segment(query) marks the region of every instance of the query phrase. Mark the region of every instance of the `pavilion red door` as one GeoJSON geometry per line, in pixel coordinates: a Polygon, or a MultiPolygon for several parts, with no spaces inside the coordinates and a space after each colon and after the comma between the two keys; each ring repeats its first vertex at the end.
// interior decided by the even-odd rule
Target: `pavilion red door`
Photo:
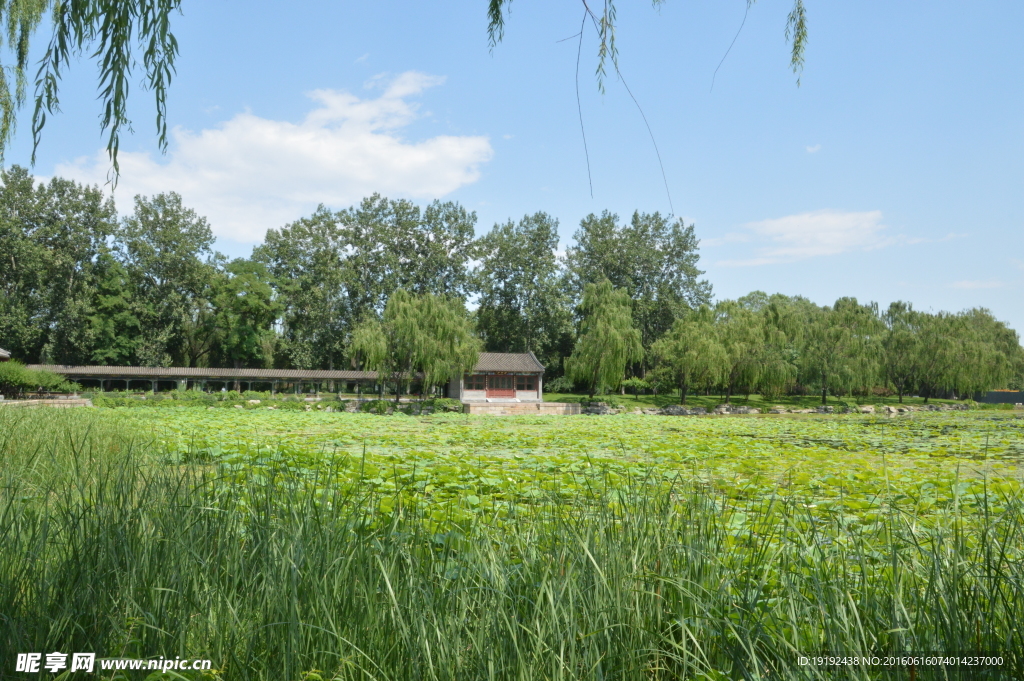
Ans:
{"type": "Polygon", "coordinates": [[[487,385],[486,396],[489,398],[495,398],[506,397],[513,398],[516,396],[514,375],[491,375],[487,377],[487,385]]]}

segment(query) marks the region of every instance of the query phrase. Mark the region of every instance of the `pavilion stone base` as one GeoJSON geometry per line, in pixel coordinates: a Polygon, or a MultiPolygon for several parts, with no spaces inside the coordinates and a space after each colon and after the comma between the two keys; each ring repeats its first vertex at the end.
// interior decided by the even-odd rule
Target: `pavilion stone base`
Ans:
{"type": "Polygon", "coordinates": [[[463,402],[463,412],[469,414],[506,415],[580,415],[580,403],[539,402],[463,402]]]}

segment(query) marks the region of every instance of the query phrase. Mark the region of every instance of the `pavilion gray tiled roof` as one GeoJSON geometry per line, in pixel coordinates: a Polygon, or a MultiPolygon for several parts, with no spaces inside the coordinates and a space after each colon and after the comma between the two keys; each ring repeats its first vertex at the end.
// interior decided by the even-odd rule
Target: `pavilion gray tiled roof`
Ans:
{"type": "Polygon", "coordinates": [[[0,348],[0,361],[6,361],[10,359],[10,353],[4,349],[0,348]]]}
{"type": "Polygon", "coordinates": [[[532,352],[525,353],[480,353],[479,358],[474,370],[478,372],[495,371],[533,373],[543,373],[545,369],[532,352]]]}

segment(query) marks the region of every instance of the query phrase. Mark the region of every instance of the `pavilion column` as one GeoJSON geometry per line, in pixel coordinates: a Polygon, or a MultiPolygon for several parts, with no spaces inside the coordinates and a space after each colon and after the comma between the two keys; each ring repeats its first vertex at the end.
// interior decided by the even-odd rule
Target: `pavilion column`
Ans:
{"type": "Polygon", "coordinates": [[[151,391],[155,394],[157,391],[158,381],[154,380],[151,380],[151,391]]]}

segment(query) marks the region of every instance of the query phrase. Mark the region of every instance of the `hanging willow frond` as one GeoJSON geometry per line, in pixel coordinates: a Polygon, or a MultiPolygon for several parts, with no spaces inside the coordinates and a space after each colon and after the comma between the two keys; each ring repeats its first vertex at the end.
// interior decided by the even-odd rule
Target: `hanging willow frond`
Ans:
{"type": "Polygon", "coordinates": [[[59,85],[73,58],[86,54],[99,64],[99,98],[102,104],[101,130],[107,133],[107,149],[112,165],[111,180],[115,182],[119,171],[117,156],[122,130],[132,130],[127,110],[131,71],[138,65],[140,52],[144,74],[143,85],[154,92],[157,112],[156,119],[158,141],[162,151],[167,149],[167,125],[166,90],[170,84],[179,45],[170,30],[170,14],[179,9],[181,0],[0,0],[0,22],[5,27],[6,47],[0,43],[0,59],[13,55],[10,63],[0,63],[0,161],[14,133],[17,112],[25,101],[30,40],[45,16],[50,11],[53,32],[35,78],[35,104],[32,118],[33,164],[47,117],[60,112],[59,85]]]}
{"type": "MultiPolygon", "coordinates": [[[[601,9],[594,11],[587,0],[581,0],[584,10],[597,32],[599,40],[598,49],[598,62],[596,73],[599,88],[603,93],[606,74],[606,65],[609,60],[618,71],[618,53],[615,34],[617,23],[615,0],[603,0],[601,9]]],[[[794,0],[794,4],[788,16],[785,33],[787,41],[791,42],[791,67],[797,76],[797,84],[800,85],[800,75],[803,69],[805,52],[808,38],[806,9],[802,0],[794,0]]],[[[493,49],[504,37],[506,19],[512,0],[488,0],[488,34],[490,47],[493,49]]],[[[657,7],[663,4],[665,0],[652,0],[652,5],[657,7]]],[[[752,4],[755,0],[748,0],[748,5],[752,4]]]]}

